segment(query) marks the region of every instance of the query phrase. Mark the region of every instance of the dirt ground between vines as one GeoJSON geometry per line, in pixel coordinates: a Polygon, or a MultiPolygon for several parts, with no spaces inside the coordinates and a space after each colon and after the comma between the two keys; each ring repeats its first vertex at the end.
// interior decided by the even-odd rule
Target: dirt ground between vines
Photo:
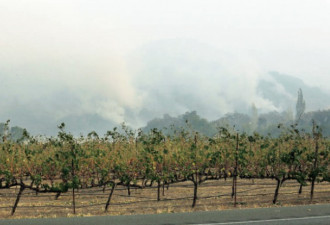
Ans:
{"type": "MultiPolygon", "coordinates": [[[[121,186],[116,187],[107,214],[103,211],[111,188],[106,188],[104,193],[101,187],[87,190],[79,190],[76,194],[76,215],[73,214],[72,203],[72,191],[61,195],[58,200],[55,200],[55,194],[39,194],[26,190],[23,194],[17,208],[14,216],[10,216],[11,208],[14,204],[19,189],[13,188],[9,190],[0,190],[0,218],[29,218],[52,217],[90,216],[99,215],[114,215],[147,214],[202,211],[209,211],[229,209],[234,208],[234,200],[231,196],[231,192],[232,179],[226,180],[208,181],[201,184],[198,189],[198,200],[195,208],[191,207],[192,203],[193,189],[192,182],[179,183],[170,185],[168,191],[165,185],[164,194],[161,188],[161,200],[157,202],[157,187],[141,189],[131,189],[131,196],[128,196],[127,189],[121,186]]],[[[276,185],[276,181],[267,179],[259,180],[242,180],[238,179],[237,196],[237,208],[274,207],[272,201],[276,185]]],[[[298,195],[299,185],[296,181],[286,181],[281,188],[278,198],[278,202],[275,206],[284,206],[308,204],[321,204],[330,202],[330,183],[325,183],[316,184],[315,189],[314,199],[310,201],[310,185],[303,187],[303,193],[298,195]]]]}

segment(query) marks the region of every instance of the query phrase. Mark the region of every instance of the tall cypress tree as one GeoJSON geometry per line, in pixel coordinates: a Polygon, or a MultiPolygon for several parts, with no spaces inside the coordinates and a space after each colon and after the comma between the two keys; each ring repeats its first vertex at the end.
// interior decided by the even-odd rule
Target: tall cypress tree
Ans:
{"type": "Polygon", "coordinates": [[[303,114],[305,110],[306,104],[304,99],[303,98],[303,93],[301,88],[299,88],[298,93],[298,97],[296,105],[296,121],[298,122],[301,117],[303,114]]]}

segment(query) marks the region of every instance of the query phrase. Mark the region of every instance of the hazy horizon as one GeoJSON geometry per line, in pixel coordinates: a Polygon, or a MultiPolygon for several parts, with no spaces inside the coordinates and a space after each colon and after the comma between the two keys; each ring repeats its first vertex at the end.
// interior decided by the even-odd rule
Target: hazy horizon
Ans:
{"type": "MultiPolygon", "coordinates": [[[[142,126],[149,120],[167,113],[173,116],[195,110],[202,116],[210,120],[217,118],[228,112],[245,111],[253,102],[261,112],[288,110],[286,105],[278,105],[258,93],[258,85],[261,80],[272,80],[268,72],[274,71],[301,79],[306,85],[318,88],[330,96],[330,65],[328,61],[330,57],[330,0],[307,1],[299,0],[286,1],[276,0],[227,1],[215,0],[202,1],[172,0],[165,1],[153,0],[135,1],[131,0],[115,1],[97,0],[93,1],[81,0],[31,0],[27,1],[11,0],[0,1],[0,87],[2,91],[0,106],[0,123],[10,118],[13,126],[17,125],[43,133],[50,129],[56,129],[55,124],[59,121],[68,119],[75,120],[76,125],[81,120],[96,116],[102,119],[101,123],[117,124],[124,122],[135,128],[142,126]]],[[[288,92],[279,84],[277,90],[289,99],[297,97],[288,92]]],[[[330,107],[330,101],[322,103],[325,109],[330,107]]]]}

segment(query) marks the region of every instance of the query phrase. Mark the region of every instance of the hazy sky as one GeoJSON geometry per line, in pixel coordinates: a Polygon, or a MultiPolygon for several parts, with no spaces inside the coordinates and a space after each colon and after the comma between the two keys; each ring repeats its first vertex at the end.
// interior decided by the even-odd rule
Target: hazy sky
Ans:
{"type": "Polygon", "coordinates": [[[301,78],[308,84],[317,86],[330,93],[330,1],[326,0],[174,0],[119,0],[0,0],[0,86],[1,90],[0,105],[1,109],[0,116],[1,121],[11,118],[17,125],[29,126],[40,123],[40,127],[47,126],[47,121],[58,120],[70,116],[81,116],[85,114],[96,114],[107,120],[115,123],[126,121],[135,127],[143,125],[149,117],[161,115],[168,112],[174,114],[183,113],[188,110],[197,110],[211,119],[228,111],[238,110],[236,105],[243,101],[255,102],[258,107],[268,110],[276,109],[270,103],[258,96],[255,90],[258,80],[266,75],[268,71],[277,71],[301,78]],[[185,64],[182,68],[177,60],[183,60],[185,64]]]}

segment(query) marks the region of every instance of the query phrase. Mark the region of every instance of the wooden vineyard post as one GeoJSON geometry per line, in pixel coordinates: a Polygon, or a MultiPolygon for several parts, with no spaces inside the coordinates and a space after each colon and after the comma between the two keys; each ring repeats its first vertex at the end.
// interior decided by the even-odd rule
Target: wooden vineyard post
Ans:
{"type": "Polygon", "coordinates": [[[71,162],[72,170],[72,198],[73,210],[73,214],[77,213],[76,212],[75,199],[75,177],[74,162],[75,155],[74,150],[74,145],[73,143],[71,149],[72,153],[72,157],[73,157],[71,162]]]}
{"type": "Polygon", "coordinates": [[[315,182],[317,175],[316,171],[317,169],[318,157],[319,145],[318,140],[319,136],[319,132],[316,132],[316,127],[314,119],[313,122],[313,135],[315,143],[315,148],[314,159],[313,168],[312,181],[311,186],[310,199],[312,202],[314,193],[315,182]]]}
{"type": "MultiPolygon", "coordinates": [[[[193,168],[195,169],[195,174],[192,174],[192,179],[194,186],[194,190],[193,201],[192,208],[194,208],[196,204],[197,197],[198,183],[198,175],[197,168],[193,168]]],[[[197,150],[196,152],[197,146],[197,133],[196,133],[194,138],[195,150],[195,161],[197,158],[197,150]]]]}
{"type": "Polygon", "coordinates": [[[157,201],[160,201],[160,189],[161,185],[160,184],[160,180],[158,180],[157,183],[157,201]]]}
{"type": "Polygon", "coordinates": [[[237,183],[238,167],[238,156],[239,140],[239,135],[237,132],[236,139],[236,145],[235,162],[235,166],[233,182],[233,186],[234,202],[234,207],[238,206],[237,205],[237,183]]]}

